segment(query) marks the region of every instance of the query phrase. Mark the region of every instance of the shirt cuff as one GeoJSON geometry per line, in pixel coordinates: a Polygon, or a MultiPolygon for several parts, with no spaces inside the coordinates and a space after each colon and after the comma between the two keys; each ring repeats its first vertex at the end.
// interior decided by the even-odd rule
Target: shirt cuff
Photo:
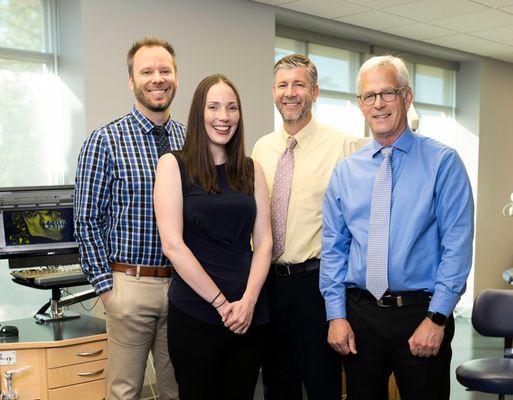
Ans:
{"type": "Polygon", "coordinates": [[[327,321],[339,318],[346,318],[346,314],[345,297],[328,301],[325,302],[327,321]]]}
{"type": "Polygon", "coordinates": [[[112,289],[113,287],[113,281],[112,274],[113,273],[110,272],[102,274],[93,277],[89,279],[89,280],[95,291],[97,295],[99,295],[112,289]]]}
{"type": "Polygon", "coordinates": [[[460,295],[453,295],[438,293],[435,292],[432,298],[429,306],[428,311],[441,313],[447,317],[451,315],[454,309],[460,298],[460,295]]]}

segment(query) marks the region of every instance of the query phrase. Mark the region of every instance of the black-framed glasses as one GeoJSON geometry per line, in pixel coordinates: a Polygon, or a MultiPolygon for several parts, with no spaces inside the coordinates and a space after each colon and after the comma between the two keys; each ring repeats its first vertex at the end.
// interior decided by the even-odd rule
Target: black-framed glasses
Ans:
{"type": "Polygon", "coordinates": [[[363,104],[369,106],[374,104],[377,96],[379,95],[381,99],[385,102],[391,102],[395,100],[399,92],[404,91],[402,90],[408,89],[408,86],[402,86],[404,87],[387,89],[377,93],[371,92],[356,96],[363,104]]]}

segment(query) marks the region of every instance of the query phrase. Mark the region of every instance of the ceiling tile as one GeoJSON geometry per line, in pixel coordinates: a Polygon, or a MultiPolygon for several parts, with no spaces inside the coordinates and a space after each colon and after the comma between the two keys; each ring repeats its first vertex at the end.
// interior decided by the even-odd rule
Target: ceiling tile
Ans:
{"type": "Polygon", "coordinates": [[[442,27],[446,27],[463,33],[500,27],[504,26],[513,25],[513,15],[496,10],[491,9],[475,13],[462,15],[439,19],[429,23],[442,27]]]}
{"type": "Polygon", "coordinates": [[[513,63],[513,0],[253,0],[261,3],[273,5],[350,24],[384,32],[445,47],[493,58],[513,63]]]}
{"type": "Polygon", "coordinates": [[[298,0],[252,0],[261,3],[278,6],[288,3],[294,2],[298,0]]]}
{"type": "Polygon", "coordinates": [[[452,48],[475,54],[487,55],[491,52],[507,51],[508,47],[499,43],[469,35],[463,34],[454,35],[435,38],[424,40],[427,42],[445,47],[452,48]]]}
{"type": "Polygon", "coordinates": [[[431,25],[420,23],[415,23],[413,24],[399,27],[384,29],[382,30],[385,32],[396,35],[418,40],[423,40],[440,36],[454,34],[455,32],[443,28],[437,27],[431,25]]]}
{"type": "Polygon", "coordinates": [[[500,10],[508,13],[513,14],[513,6],[508,6],[510,7],[501,7],[500,10]]]}
{"type": "Polygon", "coordinates": [[[347,0],[350,2],[363,5],[375,9],[381,9],[392,6],[410,3],[415,2],[420,0],[347,0]]]}
{"type": "Polygon", "coordinates": [[[489,7],[467,0],[425,0],[386,8],[386,11],[390,13],[425,22],[446,17],[453,16],[486,10],[489,7]]]}
{"type": "Polygon", "coordinates": [[[376,10],[372,10],[367,12],[349,15],[335,19],[350,24],[368,28],[375,30],[381,30],[387,28],[397,27],[409,24],[416,23],[416,21],[402,17],[401,17],[376,10]]]}
{"type": "Polygon", "coordinates": [[[484,48],[480,48],[479,50],[479,54],[482,55],[492,57],[500,56],[503,57],[509,54],[509,55],[513,56],[513,47],[511,46],[506,46],[499,44],[492,44],[484,48]]]}
{"type": "Polygon", "coordinates": [[[488,56],[492,58],[493,58],[507,62],[513,63],[513,52],[511,51],[507,53],[499,53],[491,55],[488,56]]]}
{"type": "Polygon", "coordinates": [[[493,7],[495,7],[495,8],[513,5],[513,0],[474,0],[474,2],[493,7]]]}
{"type": "Polygon", "coordinates": [[[370,10],[369,8],[341,0],[317,0],[313,1],[309,0],[299,0],[283,6],[285,8],[326,18],[334,18],[366,11],[370,10]]]}
{"type": "Polygon", "coordinates": [[[478,37],[513,46],[513,26],[508,26],[506,27],[496,28],[492,29],[475,32],[471,34],[478,37]]]}

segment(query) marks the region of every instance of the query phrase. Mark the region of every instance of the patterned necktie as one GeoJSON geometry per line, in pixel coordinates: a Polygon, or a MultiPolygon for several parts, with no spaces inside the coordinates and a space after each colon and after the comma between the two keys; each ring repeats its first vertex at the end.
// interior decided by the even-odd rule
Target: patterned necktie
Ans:
{"type": "Polygon", "coordinates": [[[293,148],[297,145],[297,141],[294,137],[290,137],[285,150],[278,161],[274,179],[271,200],[271,213],[273,241],[272,260],[276,260],[284,251],[288,206],[289,200],[294,168],[294,155],[293,148]]]}
{"type": "Polygon", "coordinates": [[[156,146],[157,147],[158,157],[159,158],[164,154],[171,152],[168,135],[164,127],[159,125],[152,128],[152,133],[154,137],[156,146]]]}
{"type": "Polygon", "coordinates": [[[388,287],[388,267],[389,233],[391,202],[392,180],[392,172],[390,160],[393,149],[392,147],[386,147],[381,150],[383,160],[377,172],[372,193],[370,217],[369,222],[368,245],[366,277],[366,288],[378,301],[382,297],[388,287]]]}

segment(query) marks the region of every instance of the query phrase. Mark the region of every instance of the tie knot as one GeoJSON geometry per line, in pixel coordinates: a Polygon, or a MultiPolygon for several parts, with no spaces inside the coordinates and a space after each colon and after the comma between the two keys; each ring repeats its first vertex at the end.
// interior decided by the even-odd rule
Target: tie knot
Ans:
{"type": "Polygon", "coordinates": [[[293,137],[289,137],[288,139],[287,146],[287,150],[290,150],[294,149],[297,144],[297,140],[293,137]]]}
{"type": "Polygon", "coordinates": [[[390,158],[391,155],[393,151],[393,147],[385,147],[380,150],[382,157],[385,158],[390,158]]]}

